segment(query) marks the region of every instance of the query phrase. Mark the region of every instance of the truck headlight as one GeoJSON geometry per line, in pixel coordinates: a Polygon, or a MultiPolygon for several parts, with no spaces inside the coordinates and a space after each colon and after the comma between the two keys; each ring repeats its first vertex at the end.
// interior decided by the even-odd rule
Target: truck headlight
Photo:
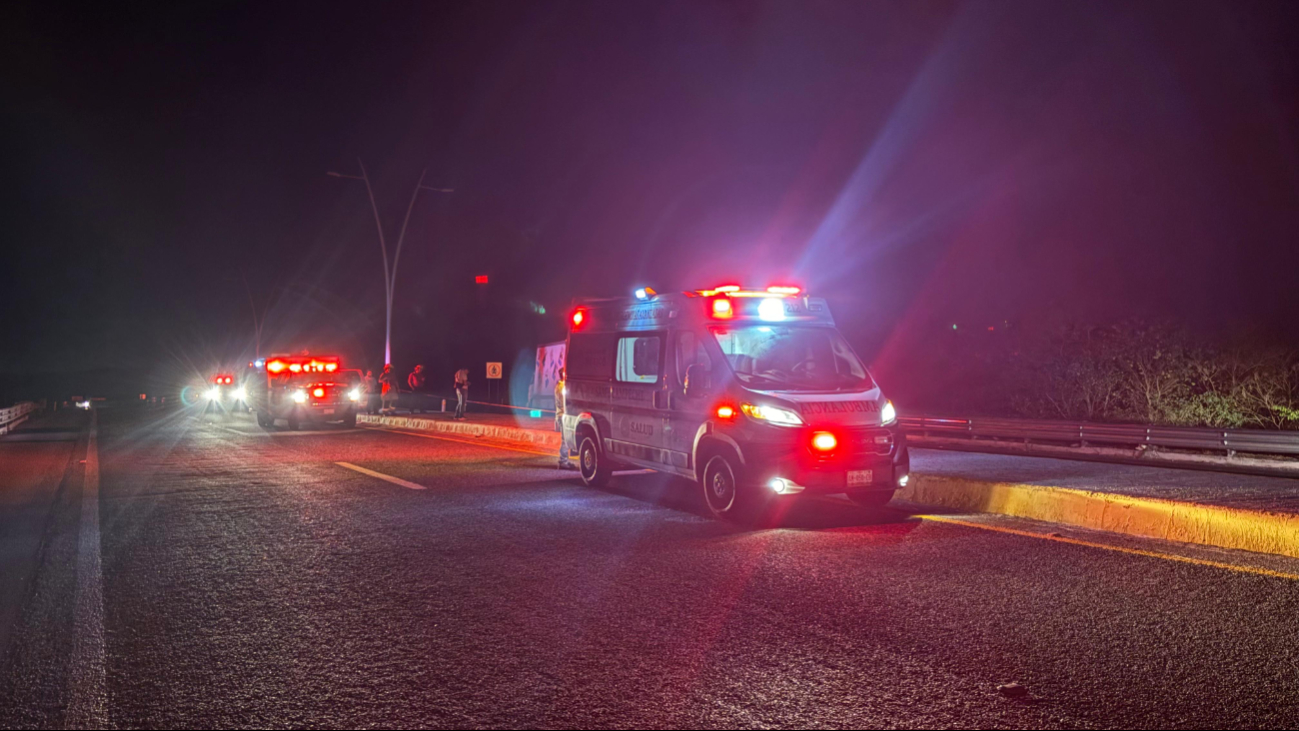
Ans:
{"type": "Polygon", "coordinates": [[[882,407],[881,412],[882,425],[888,425],[896,421],[897,417],[897,413],[895,408],[891,402],[886,400],[886,404],[882,407]]]}
{"type": "Polygon", "coordinates": [[[360,401],[361,397],[360,388],[354,388],[348,392],[348,398],[352,401],[360,401]]]}
{"type": "Polygon", "coordinates": [[[241,401],[246,400],[246,391],[244,387],[239,387],[232,392],[232,399],[241,401]]]}
{"type": "Polygon", "coordinates": [[[220,392],[218,388],[214,387],[207,390],[205,394],[205,397],[210,400],[218,400],[220,397],[220,392]]]}
{"type": "Polygon", "coordinates": [[[796,426],[803,425],[804,421],[799,414],[789,410],[767,405],[757,405],[746,403],[741,405],[741,411],[748,416],[755,419],[765,421],[774,425],[787,426],[796,426]]]}
{"type": "Polygon", "coordinates": [[[297,403],[301,404],[306,402],[308,397],[305,390],[297,390],[292,393],[292,400],[297,403]]]}

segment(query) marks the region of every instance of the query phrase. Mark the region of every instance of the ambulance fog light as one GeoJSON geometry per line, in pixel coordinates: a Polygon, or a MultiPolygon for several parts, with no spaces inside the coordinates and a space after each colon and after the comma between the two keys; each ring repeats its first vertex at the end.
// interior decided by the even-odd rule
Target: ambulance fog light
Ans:
{"type": "Polygon", "coordinates": [[[220,397],[220,392],[218,388],[213,387],[207,390],[205,394],[205,397],[210,400],[218,400],[220,397]]]}
{"type": "Polygon", "coordinates": [[[773,477],[767,484],[768,488],[775,494],[782,495],[788,495],[802,492],[805,488],[791,480],[781,477],[773,477]]]}
{"type": "Polygon", "coordinates": [[[305,403],[307,400],[307,393],[303,390],[297,390],[292,393],[292,400],[296,403],[305,403]]]}
{"type": "Polygon", "coordinates": [[[361,401],[361,394],[359,388],[355,388],[350,390],[348,394],[348,398],[352,401],[361,401]]]}

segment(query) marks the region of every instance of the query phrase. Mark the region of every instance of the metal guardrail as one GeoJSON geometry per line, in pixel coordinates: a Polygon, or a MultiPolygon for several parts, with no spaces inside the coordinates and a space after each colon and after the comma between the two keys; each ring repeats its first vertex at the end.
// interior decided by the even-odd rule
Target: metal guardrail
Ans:
{"type": "Polygon", "coordinates": [[[1230,457],[1238,452],[1256,454],[1290,456],[1299,455],[1299,431],[1279,431],[1130,425],[988,418],[965,419],[923,416],[904,417],[899,418],[900,425],[909,436],[975,440],[980,439],[995,439],[1028,442],[1066,443],[1081,446],[1112,446],[1170,448],[1224,452],[1230,457]]]}
{"type": "Polygon", "coordinates": [[[35,411],[39,410],[39,405],[33,402],[22,402],[11,407],[0,410],[0,434],[4,434],[16,427],[24,421],[35,411]]]}

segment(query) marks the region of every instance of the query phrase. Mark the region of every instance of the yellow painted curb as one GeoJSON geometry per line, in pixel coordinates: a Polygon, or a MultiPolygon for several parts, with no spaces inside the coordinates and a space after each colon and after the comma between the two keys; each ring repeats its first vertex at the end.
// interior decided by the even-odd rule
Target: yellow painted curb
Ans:
{"type": "Polygon", "coordinates": [[[897,493],[898,499],[964,511],[1002,514],[1130,535],[1295,557],[1299,557],[1299,515],[1250,510],[1046,486],[978,481],[965,479],[914,474],[912,484],[897,493]]]}

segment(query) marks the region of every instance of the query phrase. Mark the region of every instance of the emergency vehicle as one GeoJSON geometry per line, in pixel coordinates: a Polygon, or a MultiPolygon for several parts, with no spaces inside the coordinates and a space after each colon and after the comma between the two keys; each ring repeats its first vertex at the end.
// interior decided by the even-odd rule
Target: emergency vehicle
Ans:
{"type": "Polygon", "coordinates": [[[563,439],[578,455],[581,475],[586,485],[604,486],[614,470],[627,466],[668,472],[696,481],[711,512],[718,517],[749,517],[772,499],[805,493],[846,494],[855,504],[882,507],[909,478],[909,454],[893,407],[839,331],[824,299],[808,297],[796,286],[749,289],[729,285],[662,296],[647,288],[637,290],[634,298],[577,301],[570,317],[567,345],[563,439]]]}
{"type": "Polygon", "coordinates": [[[359,384],[342,368],[339,357],[303,355],[276,355],[266,359],[264,365],[265,379],[259,382],[254,394],[254,405],[259,426],[272,427],[277,419],[283,419],[290,429],[298,429],[303,422],[342,422],[345,426],[354,427],[361,399],[359,384]]]}
{"type": "Polygon", "coordinates": [[[226,372],[221,372],[214,375],[211,380],[211,385],[206,391],[204,395],[207,401],[206,410],[210,412],[214,409],[224,411],[248,411],[246,389],[242,380],[237,380],[234,374],[226,372]]]}

